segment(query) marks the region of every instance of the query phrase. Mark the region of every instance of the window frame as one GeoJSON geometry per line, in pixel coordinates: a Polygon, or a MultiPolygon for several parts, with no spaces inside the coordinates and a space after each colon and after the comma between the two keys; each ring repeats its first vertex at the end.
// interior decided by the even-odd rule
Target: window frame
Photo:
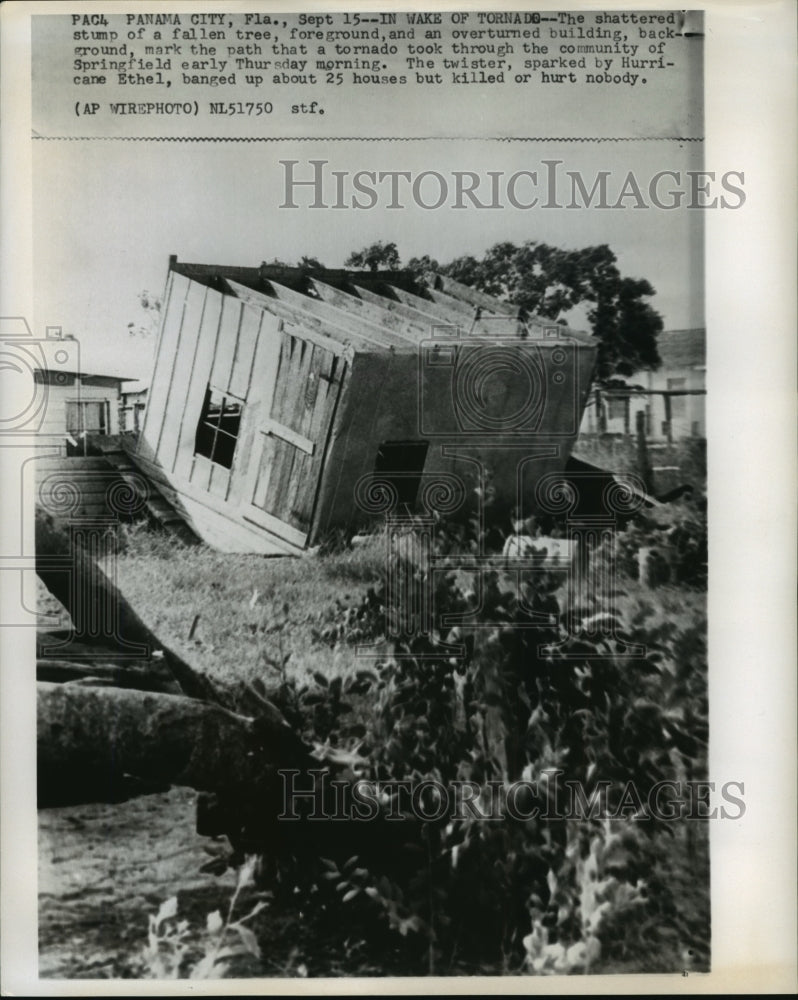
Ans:
{"type": "Polygon", "coordinates": [[[193,455],[207,460],[213,465],[231,472],[234,466],[236,453],[241,434],[241,423],[243,416],[245,401],[232,393],[221,389],[209,382],[206,388],[202,409],[195,430],[193,455]],[[225,415],[237,408],[237,421],[235,434],[221,425],[225,415]],[[229,463],[219,460],[219,439],[231,446],[229,463]],[[199,436],[202,430],[211,434],[211,443],[207,450],[200,450],[199,436]],[[212,415],[211,408],[214,403],[214,395],[220,397],[218,413],[214,422],[208,418],[212,415]]]}
{"type": "Polygon", "coordinates": [[[65,411],[65,428],[68,434],[75,437],[87,435],[109,436],[111,432],[110,423],[110,399],[67,399],[65,411]],[[100,406],[101,418],[99,428],[88,428],[85,417],[86,409],[90,406],[100,406]],[[78,428],[70,427],[69,415],[69,407],[76,407],[78,415],[78,428]]]}

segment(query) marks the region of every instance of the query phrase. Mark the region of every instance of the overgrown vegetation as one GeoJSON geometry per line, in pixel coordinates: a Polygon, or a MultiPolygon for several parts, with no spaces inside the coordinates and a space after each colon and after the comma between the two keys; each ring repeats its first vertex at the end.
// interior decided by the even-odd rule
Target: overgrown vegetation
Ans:
{"type": "MultiPolygon", "coordinates": [[[[275,891],[274,899],[249,922],[257,948],[230,953],[228,974],[272,974],[282,961],[308,975],[530,973],[665,971],[708,967],[708,849],[706,823],[667,821],[653,813],[646,792],[663,780],[696,781],[706,777],[707,710],[704,594],[705,524],[700,506],[677,509],[671,526],[680,573],[653,595],[633,580],[634,550],[655,529],[643,519],[618,538],[618,584],[609,607],[572,608],[550,578],[526,574],[517,588],[499,566],[485,578],[478,629],[460,625],[385,640],[391,622],[382,536],[357,549],[312,559],[267,561],[187,549],[176,563],[173,548],[138,530],[129,533],[119,578],[144,594],[154,586],[171,594],[153,626],[185,638],[186,651],[234,696],[245,680],[276,702],[305,738],[340,755],[330,776],[373,783],[387,790],[380,802],[406,817],[394,825],[361,822],[350,853],[331,837],[329,858],[287,841],[276,855],[265,843],[259,853],[260,890],[275,891]],[[437,790],[468,781],[473,807],[438,814],[437,790]],[[588,802],[604,795],[605,815],[563,818],[562,807],[577,786],[588,802]],[[491,819],[479,818],[490,798],[520,780],[516,809],[495,801],[491,819]],[[292,944],[273,938],[276,921],[293,928],[292,944]],[[411,806],[432,818],[414,821],[411,806]],[[371,643],[369,660],[357,655],[371,643]]],[[[418,577],[419,566],[396,566],[434,592],[435,620],[474,609],[473,579],[454,572],[418,577]]],[[[242,862],[232,823],[229,852],[220,841],[217,864],[242,862]]],[[[453,534],[442,526],[437,545],[451,552],[453,534]]],[[[207,953],[196,942],[192,970],[207,953]]]]}

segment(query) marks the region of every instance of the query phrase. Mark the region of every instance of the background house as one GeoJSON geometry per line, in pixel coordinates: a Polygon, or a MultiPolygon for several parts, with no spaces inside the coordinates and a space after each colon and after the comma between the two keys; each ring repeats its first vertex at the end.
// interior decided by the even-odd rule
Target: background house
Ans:
{"type": "Polygon", "coordinates": [[[121,399],[121,385],[127,380],[122,377],[60,369],[56,371],[41,367],[34,369],[35,383],[47,387],[46,403],[40,433],[59,438],[63,441],[62,455],[85,455],[89,448],[89,441],[92,436],[115,435],[119,433],[119,410],[121,399]]]}
{"type": "Polygon", "coordinates": [[[662,363],[658,371],[637,373],[629,378],[617,380],[619,385],[611,389],[594,388],[590,393],[580,430],[580,434],[634,434],[638,411],[645,415],[646,436],[653,441],[677,440],[689,437],[703,438],[706,434],[705,402],[706,382],[706,332],[704,328],[665,331],[658,337],[658,347],[662,363]],[[621,386],[624,381],[629,389],[621,386]]]}
{"type": "Polygon", "coordinates": [[[131,433],[138,434],[143,426],[144,417],[149,389],[148,384],[142,380],[123,383],[121,387],[121,399],[119,413],[120,432],[131,433]]]}

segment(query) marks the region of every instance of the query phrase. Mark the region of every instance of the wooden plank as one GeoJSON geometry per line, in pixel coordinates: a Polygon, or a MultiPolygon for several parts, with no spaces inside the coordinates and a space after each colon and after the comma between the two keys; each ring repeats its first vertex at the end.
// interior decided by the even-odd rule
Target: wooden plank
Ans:
{"type": "MultiPolygon", "coordinates": [[[[562,338],[571,340],[586,346],[594,346],[595,342],[592,336],[584,331],[570,328],[545,317],[532,313],[526,313],[522,321],[535,338],[548,339],[553,330],[562,338]]],[[[466,289],[474,296],[488,299],[502,308],[496,310],[486,306],[482,311],[484,316],[491,320],[490,326],[501,328],[502,324],[498,320],[515,318],[522,312],[517,306],[497,300],[473,289],[466,289]]],[[[458,294],[452,294],[448,287],[443,290],[431,290],[430,294],[436,302],[455,308],[460,299],[458,294]]],[[[555,341],[550,345],[555,347],[555,341]]]]}
{"type": "Polygon", "coordinates": [[[292,509],[299,522],[306,525],[311,530],[321,485],[321,478],[330,436],[345,371],[345,363],[329,355],[323,355],[319,389],[315,403],[309,434],[316,443],[316,451],[312,459],[308,459],[305,473],[307,486],[305,490],[297,496],[292,509]]]}
{"type": "Polygon", "coordinates": [[[211,463],[211,471],[209,489],[211,494],[226,501],[227,497],[230,479],[230,470],[216,463],[211,463]]]}
{"type": "MultiPolygon", "coordinates": [[[[429,338],[431,325],[440,324],[440,318],[435,309],[435,304],[397,288],[393,290],[400,298],[392,299],[374,292],[362,286],[355,285],[357,292],[365,301],[377,303],[384,309],[413,321],[416,325],[423,328],[425,332],[424,336],[429,338]]],[[[456,325],[458,317],[454,317],[453,321],[456,325]]]]}
{"type": "Polygon", "coordinates": [[[272,434],[282,439],[298,449],[309,455],[313,455],[315,448],[314,441],[307,437],[305,437],[287,426],[283,425],[268,417],[264,422],[263,433],[268,434],[272,434]]]}
{"type": "Polygon", "coordinates": [[[251,375],[246,401],[242,414],[239,446],[230,485],[229,500],[239,506],[247,506],[252,503],[260,473],[260,466],[264,442],[260,429],[264,418],[268,417],[275,388],[275,381],[279,365],[279,358],[283,321],[265,310],[255,309],[259,324],[251,375]]]}
{"type": "Polygon", "coordinates": [[[176,351],[174,368],[159,446],[158,459],[164,467],[174,470],[178,456],[178,449],[193,373],[194,361],[206,300],[206,287],[193,281],[188,288],[182,322],[176,351]]]}
{"type": "Polygon", "coordinates": [[[144,420],[141,431],[141,440],[150,442],[149,448],[154,454],[154,443],[157,439],[160,422],[163,418],[162,410],[166,400],[165,389],[159,404],[157,382],[159,387],[167,378],[170,359],[163,360],[165,347],[164,338],[164,325],[171,306],[175,275],[170,269],[168,275],[162,303],[162,307],[155,358],[153,369],[153,377],[148,394],[148,404],[145,411],[144,420]],[[153,407],[153,391],[154,389],[156,402],[153,407]]]}
{"type": "Polygon", "coordinates": [[[295,309],[278,299],[253,290],[228,279],[225,283],[232,293],[243,301],[260,308],[283,321],[286,331],[302,337],[338,355],[344,354],[347,350],[350,342],[362,349],[372,343],[349,331],[343,339],[335,339],[324,332],[325,326],[318,317],[304,316],[295,309]]]}
{"type": "Polygon", "coordinates": [[[231,377],[243,305],[241,301],[229,296],[223,296],[222,311],[215,354],[210,376],[210,382],[216,388],[225,393],[229,392],[229,385],[231,377]]]}
{"type": "MultiPolygon", "coordinates": [[[[291,351],[287,366],[284,370],[285,388],[279,411],[272,407],[272,417],[281,423],[293,429],[296,425],[296,415],[302,404],[303,388],[301,374],[307,352],[312,351],[313,345],[301,338],[293,337],[291,343],[291,351]]],[[[286,491],[291,478],[296,457],[296,449],[287,443],[278,446],[276,450],[279,457],[276,475],[273,475],[270,484],[270,494],[267,498],[266,510],[286,520],[284,506],[286,491]]]]}
{"type": "MultiPolygon", "coordinates": [[[[314,494],[317,484],[310,478],[309,474],[313,466],[313,454],[313,450],[304,449],[295,453],[293,475],[286,491],[285,508],[286,520],[295,527],[306,530],[310,527],[303,517],[306,506],[302,501],[309,494],[314,494]]],[[[313,419],[320,392],[324,389],[320,379],[323,362],[323,350],[311,345],[311,354],[301,393],[302,409],[297,419],[297,425],[305,439],[313,442],[313,419]]]]}
{"type": "MultiPolygon", "coordinates": [[[[326,342],[338,343],[337,354],[341,354],[349,346],[360,352],[384,351],[392,346],[397,350],[407,350],[410,345],[408,339],[373,324],[365,324],[353,314],[338,310],[339,315],[334,318],[320,315],[318,310],[313,310],[309,305],[319,301],[286,289],[295,299],[288,303],[286,294],[283,298],[268,296],[244,288],[241,293],[247,300],[264,302],[265,308],[298,327],[303,338],[331,349],[326,342]]],[[[227,283],[238,295],[238,288],[233,281],[227,283]]],[[[270,281],[270,286],[277,292],[276,286],[270,281]]]]}
{"type": "Polygon", "coordinates": [[[264,511],[252,510],[244,514],[244,520],[252,524],[269,531],[301,549],[306,546],[308,533],[285,523],[282,519],[275,517],[264,511]]]}
{"type": "MultiPolygon", "coordinates": [[[[259,478],[254,492],[253,503],[257,507],[265,510],[270,481],[275,473],[275,465],[283,460],[277,440],[270,436],[261,436],[262,449],[259,470],[259,478]]],[[[283,329],[280,336],[280,347],[270,412],[271,414],[282,413],[283,403],[288,389],[291,346],[294,338],[289,330],[283,329]]]]}
{"type": "Polygon", "coordinates": [[[246,303],[243,307],[239,333],[230,381],[230,392],[242,400],[248,398],[257,340],[261,322],[262,310],[246,303]]]}
{"type": "Polygon", "coordinates": [[[159,349],[159,367],[155,370],[149,393],[147,410],[155,413],[150,433],[149,423],[147,441],[151,445],[154,455],[160,460],[159,453],[176,363],[176,354],[190,282],[181,276],[174,275],[168,305],[168,309],[163,322],[161,343],[159,349]]]}
{"type": "Polygon", "coordinates": [[[336,328],[345,331],[355,329],[359,334],[385,346],[392,345],[397,348],[415,344],[416,339],[404,329],[391,329],[382,322],[382,313],[373,319],[358,313],[357,299],[350,296],[340,300],[336,305],[295,291],[274,281],[269,281],[270,285],[279,300],[300,311],[306,316],[316,318],[322,322],[327,329],[336,328]]]}
{"type": "Polygon", "coordinates": [[[202,455],[196,454],[194,458],[190,481],[191,485],[198,490],[207,491],[209,490],[212,471],[212,464],[209,459],[202,455]]]}
{"type": "Polygon", "coordinates": [[[310,281],[310,287],[317,292],[321,300],[331,305],[353,313],[362,319],[392,330],[415,341],[429,336],[429,321],[420,313],[405,306],[406,312],[401,312],[391,306],[402,308],[402,304],[359,287],[356,289],[359,295],[354,295],[326,284],[318,279],[310,281]]]}
{"type": "MultiPolygon", "coordinates": [[[[159,489],[176,510],[180,511],[190,526],[200,538],[223,551],[260,553],[268,555],[281,554],[299,554],[303,546],[297,546],[270,529],[269,525],[275,526],[274,520],[259,525],[247,512],[246,518],[242,517],[226,503],[182,480],[178,481],[152,462],[137,456],[142,472],[156,482],[159,489]]],[[[275,527],[288,527],[277,522],[275,527]]],[[[252,515],[259,515],[258,511],[252,511],[252,515]]]]}
{"type": "Polygon", "coordinates": [[[204,403],[206,389],[209,383],[220,325],[223,297],[220,293],[212,289],[206,289],[205,305],[193,360],[191,378],[181,425],[177,459],[172,470],[179,478],[190,479],[193,463],[197,427],[204,403]]]}
{"type": "Polygon", "coordinates": [[[434,290],[441,291],[455,299],[480,308],[484,311],[499,315],[511,315],[515,308],[510,305],[447,276],[435,274],[434,290]]]}
{"type": "MultiPolygon", "coordinates": [[[[287,366],[285,367],[286,389],[280,400],[280,409],[273,406],[271,416],[278,422],[294,429],[298,426],[304,403],[304,389],[313,346],[303,339],[291,338],[291,348],[287,366]]],[[[289,523],[288,495],[298,450],[286,442],[281,442],[275,446],[275,470],[271,477],[264,510],[289,523]]]]}
{"type": "Polygon", "coordinates": [[[389,289],[401,303],[424,312],[433,316],[439,316],[443,310],[463,325],[469,325],[476,313],[477,307],[468,303],[446,297],[442,293],[429,289],[429,298],[423,299],[397,286],[387,285],[389,289]]]}
{"type": "Polygon", "coordinates": [[[403,304],[408,304],[414,308],[423,309],[430,318],[431,323],[435,325],[450,325],[460,328],[465,335],[476,337],[490,337],[514,335],[516,331],[515,326],[517,321],[515,316],[507,316],[495,317],[495,322],[477,319],[477,308],[458,301],[439,292],[434,292],[432,300],[422,299],[396,287],[391,288],[403,304]]]}

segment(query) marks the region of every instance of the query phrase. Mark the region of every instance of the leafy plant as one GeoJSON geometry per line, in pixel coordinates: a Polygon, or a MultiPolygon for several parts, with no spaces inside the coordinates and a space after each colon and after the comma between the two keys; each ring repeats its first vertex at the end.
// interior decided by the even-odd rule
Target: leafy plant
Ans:
{"type": "Polygon", "coordinates": [[[187,920],[178,920],[178,898],[174,895],[162,903],[157,913],[149,917],[148,943],[143,952],[141,960],[143,978],[166,979],[186,978],[195,979],[223,978],[230,973],[235,960],[245,956],[260,960],[261,952],[257,937],[248,923],[270,904],[264,899],[257,900],[248,912],[234,919],[234,914],[242,891],[253,885],[257,858],[252,855],[239,869],[237,882],[225,916],[218,910],[208,913],[205,926],[198,934],[192,931],[187,920]]]}

